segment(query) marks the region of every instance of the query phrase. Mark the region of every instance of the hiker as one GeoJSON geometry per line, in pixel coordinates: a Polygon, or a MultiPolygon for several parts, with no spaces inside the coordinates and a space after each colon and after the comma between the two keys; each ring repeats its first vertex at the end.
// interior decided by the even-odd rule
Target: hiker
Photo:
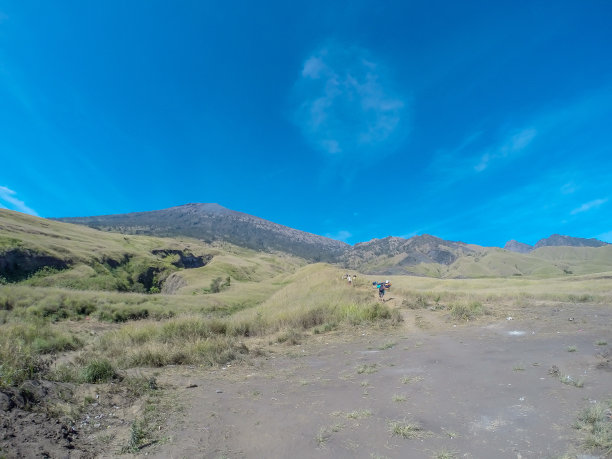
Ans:
{"type": "Polygon", "coordinates": [[[384,282],[376,282],[378,281],[373,282],[373,286],[377,288],[378,288],[379,295],[379,299],[383,301],[384,303],[384,298],[385,290],[389,289],[391,286],[391,284],[388,279],[384,282]]]}

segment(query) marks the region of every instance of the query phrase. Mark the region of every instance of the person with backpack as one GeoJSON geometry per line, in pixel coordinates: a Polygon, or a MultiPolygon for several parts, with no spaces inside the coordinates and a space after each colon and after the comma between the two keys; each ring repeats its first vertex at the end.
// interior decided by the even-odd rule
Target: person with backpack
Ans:
{"type": "Polygon", "coordinates": [[[388,279],[384,282],[376,282],[378,281],[373,282],[373,286],[377,288],[378,288],[379,295],[379,299],[384,302],[384,298],[385,290],[389,289],[391,286],[391,284],[388,279]]]}

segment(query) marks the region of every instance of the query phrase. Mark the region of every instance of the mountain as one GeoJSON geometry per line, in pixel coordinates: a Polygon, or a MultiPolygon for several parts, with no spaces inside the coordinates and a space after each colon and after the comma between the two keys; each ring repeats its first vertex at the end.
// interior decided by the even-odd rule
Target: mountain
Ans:
{"type": "Polygon", "coordinates": [[[194,203],[155,211],[87,217],[65,218],[56,219],[64,222],[80,224],[101,230],[116,231],[123,233],[162,236],[186,236],[210,242],[220,240],[251,249],[268,251],[275,250],[292,254],[313,261],[334,261],[349,247],[346,243],[284,226],[250,215],[225,208],[217,204],[205,203],[194,203]]]}
{"type": "Polygon", "coordinates": [[[537,249],[541,247],[556,246],[583,247],[600,247],[608,245],[608,243],[592,238],[587,239],[556,234],[554,234],[547,238],[542,239],[535,244],[534,248],[537,249]]]}
{"type": "Polygon", "coordinates": [[[528,244],[523,243],[515,240],[510,240],[505,244],[504,249],[510,251],[518,253],[527,253],[531,251],[534,247],[528,244]]]}
{"type": "MultiPolygon", "coordinates": [[[[0,209],[0,282],[28,282],[32,285],[53,285],[81,289],[140,291],[174,291],[181,288],[187,278],[206,287],[212,279],[200,279],[196,267],[211,266],[211,272],[239,262],[250,247],[262,251],[278,251],[301,256],[297,258],[286,256],[271,257],[265,253],[259,253],[253,269],[259,269],[271,259],[292,260],[290,266],[304,264],[304,259],[336,263],[352,271],[375,275],[409,274],[445,278],[528,276],[547,277],[612,271],[612,245],[594,240],[556,236],[543,240],[542,244],[582,244],[582,246],[544,245],[524,253],[445,240],[427,234],[410,238],[388,237],[351,245],[293,229],[213,204],[189,204],[164,210],[116,215],[60,219],[65,222],[41,219],[15,212],[0,209]],[[211,245],[191,240],[173,239],[166,236],[188,236],[208,242],[222,241],[211,245]],[[228,252],[227,261],[218,254],[225,246],[228,252]],[[117,232],[140,234],[144,236],[128,236],[117,232]]],[[[507,247],[530,247],[517,242],[507,247]]],[[[276,265],[265,270],[272,272],[280,268],[276,265]]],[[[233,267],[232,278],[237,276],[233,267]]]]}
{"type": "Polygon", "coordinates": [[[476,246],[471,246],[465,243],[448,241],[429,235],[421,235],[407,239],[396,237],[388,237],[381,239],[376,239],[358,244],[345,250],[339,260],[347,268],[365,271],[374,271],[384,274],[415,273],[414,267],[421,264],[428,264],[451,265],[460,257],[477,252],[476,246]]]}
{"type": "Polygon", "coordinates": [[[388,237],[364,242],[351,246],[345,243],[294,229],[214,204],[186,204],[185,205],[154,211],[112,215],[57,219],[64,222],[75,223],[106,231],[166,237],[188,236],[205,242],[224,241],[246,248],[263,251],[280,251],[312,261],[322,261],[339,264],[345,268],[365,273],[388,274],[412,274],[439,277],[472,277],[538,275],[546,276],[593,272],[612,268],[612,259],[604,248],[612,246],[601,241],[556,235],[540,241],[534,247],[515,241],[508,241],[505,250],[446,240],[430,235],[421,235],[410,238],[388,237]]]}

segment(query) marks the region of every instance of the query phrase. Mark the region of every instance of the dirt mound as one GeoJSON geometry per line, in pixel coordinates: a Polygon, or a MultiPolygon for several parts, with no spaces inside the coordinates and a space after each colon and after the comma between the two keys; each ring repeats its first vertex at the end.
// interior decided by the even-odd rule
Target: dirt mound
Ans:
{"type": "Polygon", "coordinates": [[[50,400],[61,400],[72,395],[72,387],[68,384],[56,383],[45,381],[27,381],[18,389],[3,389],[0,393],[0,453],[10,458],[25,457],[82,458],[88,458],[96,456],[91,452],[76,447],[79,432],[65,420],[52,416],[47,407],[50,400]]]}

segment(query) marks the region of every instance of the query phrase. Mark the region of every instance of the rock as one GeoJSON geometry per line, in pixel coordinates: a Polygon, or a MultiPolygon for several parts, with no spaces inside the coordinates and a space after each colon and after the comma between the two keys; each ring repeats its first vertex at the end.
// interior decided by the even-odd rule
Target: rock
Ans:
{"type": "Polygon", "coordinates": [[[0,392],[0,412],[6,412],[11,410],[14,406],[14,404],[9,395],[3,392],[0,392]]]}
{"type": "Polygon", "coordinates": [[[218,390],[217,388],[216,393],[222,393],[223,391],[219,389],[218,390]]]}
{"type": "Polygon", "coordinates": [[[48,387],[40,381],[36,380],[28,380],[21,385],[19,389],[20,393],[26,402],[32,403],[36,403],[42,400],[47,396],[48,392],[48,387]]]}

